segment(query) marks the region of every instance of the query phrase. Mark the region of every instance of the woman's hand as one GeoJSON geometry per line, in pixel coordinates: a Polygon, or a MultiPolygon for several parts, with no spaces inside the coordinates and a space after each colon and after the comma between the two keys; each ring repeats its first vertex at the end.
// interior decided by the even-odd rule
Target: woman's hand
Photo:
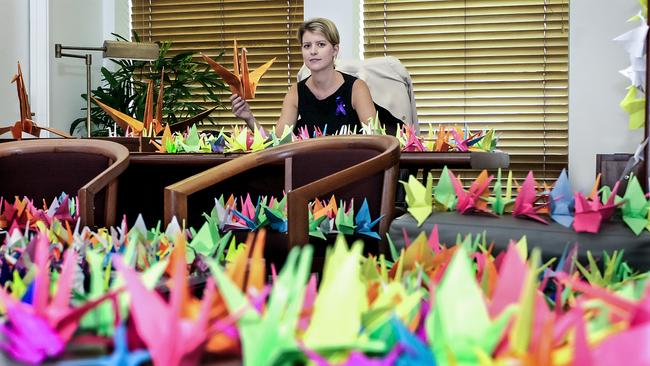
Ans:
{"type": "Polygon", "coordinates": [[[255,124],[255,119],[249,105],[246,100],[242,99],[238,94],[232,94],[230,100],[232,105],[231,109],[233,114],[237,117],[244,120],[250,128],[254,128],[255,124]]]}

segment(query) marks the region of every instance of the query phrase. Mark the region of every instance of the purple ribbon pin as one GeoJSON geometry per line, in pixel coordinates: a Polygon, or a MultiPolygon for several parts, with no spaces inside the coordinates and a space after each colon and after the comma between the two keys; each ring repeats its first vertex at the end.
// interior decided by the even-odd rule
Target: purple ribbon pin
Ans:
{"type": "Polygon", "coordinates": [[[345,109],[345,104],[344,104],[342,99],[341,96],[337,96],[335,100],[337,105],[336,112],[335,111],[336,116],[346,116],[347,114],[346,110],[345,109]]]}

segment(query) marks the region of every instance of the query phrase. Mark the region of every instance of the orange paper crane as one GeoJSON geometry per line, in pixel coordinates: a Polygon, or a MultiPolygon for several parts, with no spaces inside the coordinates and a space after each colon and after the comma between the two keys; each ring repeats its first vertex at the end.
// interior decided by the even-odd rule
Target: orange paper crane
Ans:
{"type": "Polygon", "coordinates": [[[147,86],[147,92],[145,102],[144,117],[142,122],[128,115],[102,103],[93,97],[93,100],[124,130],[131,129],[136,135],[155,136],[164,129],[161,122],[162,116],[162,109],[164,81],[164,68],[161,75],[160,87],[156,107],[155,116],[153,106],[153,81],[148,79],[147,86]]]}
{"type": "Polygon", "coordinates": [[[16,122],[13,126],[0,127],[0,135],[10,131],[14,139],[21,140],[23,131],[24,132],[39,138],[41,130],[45,130],[62,137],[69,138],[73,137],[57,129],[37,126],[35,122],[31,119],[32,115],[21,68],[20,63],[18,63],[18,73],[12,78],[12,83],[16,82],[20,113],[20,120],[16,122]]]}
{"type": "MultiPolygon", "coordinates": [[[[134,134],[152,137],[159,135],[164,129],[162,122],[164,93],[164,67],[161,73],[160,86],[156,102],[156,109],[154,115],[153,80],[147,81],[147,92],[145,102],[143,121],[140,121],[126,114],[104,104],[93,97],[94,102],[98,105],[124,130],[130,129],[134,134]]],[[[199,121],[208,116],[217,107],[213,107],[194,116],[186,120],[170,126],[171,131],[178,131],[199,121]]]]}
{"type": "Polygon", "coordinates": [[[234,72],[231,72],[209,57],[202,54],[203,59],[212,67],[215,72],[219,74],[230,87],[232,93],[238,95],[247,100],[254,99],[256,89],[262,76],[266,73],[276,58],[272,59],[254,71],[249,73],[248,65],[246,56],[247,52],[246,48],[242,48],[241,57],[240,62],[238,59],[238,52],[237,43],[235,39],[234,43],[233,64],[234,72]]]}

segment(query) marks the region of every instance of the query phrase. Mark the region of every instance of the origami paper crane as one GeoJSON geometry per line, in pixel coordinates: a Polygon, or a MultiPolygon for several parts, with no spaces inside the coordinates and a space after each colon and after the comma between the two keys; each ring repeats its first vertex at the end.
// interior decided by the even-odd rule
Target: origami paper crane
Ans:
{"type": "Polygon", "coordinates": [[[334,195],[332,195],[327,205],[323,206],[318,199],[315,200],[312,209],[315,220],[322,216],[326,216],[330,218],[335,218],[338,213],[338,207],[334,195]]]}
{"type": "Polygon", "coordinates": [[[527,176],[521,187],[518,195],[515,201],[512,214],[517,217],[518,216],[530,218],[545,224],[549,223],[539,216],[537,212],[546,205],[541,205],[535,206],[536,198],[535,182],[532,171],[530,171],[527,176]]]}
{"type": "MultiPolygon", "coordinates": [[[[425,293],[425,291],[419,288],[409,288],[400,282],[401,278],[401,274],[393,279],[394,280],[382,286],[369,308],[364,314],[363,319],[363,328],[369,334],[371,339],[387,340],[386,333],[393,333],[395,330],[392,321],[395,320],[399,323],[413,324],[420,321],[418,311],[425,293]]],[[[393,345],[389,340],[386,345],[390,349],[393,345]]],[[[377,278],[381,278],[380,273],[376,273],[377,278]]]]}
{"type": "Polygon", "coordinates": [[[289,126],[285,125],[283,130],[280,136],[277,135],[277,132],[274,125],[270,134],[270,138],[272,141],[272,146],[278,146],[287,143],[292,142],[293,138],[293,126],[289,126]]]}
{"type": "Polygon", "coordinates": [[[631,228],[634,233],[638,236],[648,224],[648,210],[650,206],[645,196],[636,176],[632,176],[629,181],[624,197],[625,202],[622,206],[622,217],[624,222],[631,228]]]}
{"type": "Polygon", "coordinates": [[[442,152],[449,152],[452,148],[450,141],[451,137],[451,132],[447,131],[443,124],[438,129],[433,151],[442,152]]]}
{"type": "Polygon", "coordinates": [[[286,352],[294,351],[297,347],[295,343],[297,325],[302,307],[304,293],[309,273],[313,249],[307,246],[303,248],[294,248],[290,251],[282,270],[274,282],[264,313],[257,312],[235,282],[228,277],[217,263],[208,258],[208,263],[222,295],[231,314],[241,314],[237,321],[242,343],[242,350],[244,365],[252,365],[271,364],[286,352]]]}
{"type": "Polygon", "coordinates": [[[361,327],[361,313],[368,307],[365,286],[359,276],[361,268],[360,259],[362,252],[362,242],[356,241],[348,251],[346,240],[339,234],[334,246],[327,256],[323,272],[323,276],[315,303],[311,321],[307,330],[304,335],[303,340],[307,347],[316,351],[323,350],[337,351],[355,349],[381,352],[385,350],[385,344],[381,341],[366,340],[360,333],[361,327]],[[342,298],[346,299],[347,306],[343,308],[337,306],[342,298]]]}
{"type": "Polygon", "coordinates": [[[36,137],[40,137],[41,130],[44,130],[65,138],[71,138],[72,136],[58,129],[38,126],[32,119],[32,114],[20,64],[18,62],[18,70],[12,79],[12,83],[16,82],[20,113],[20,119],[12,126],[0,127],[0,135],[5,133],[11,131],[13,139],[22,140],[22,132],[32,135],[36,137]]]}
{"type": "Polygon", "coordinates": [[[489,197],[489,185],[493,178],[492,174],[489,177],[487,171],[483,170],[471,185],[469,191],[465,191],[460,181],[450,172],[449,172],[458,200],[456,206],[456,210],[462,214],[466,214],[474,212],[478,212],[493,215],[495,215],[487,209],[487,197],[489,197]]]}
{"type": "Polygon", "coordinates": [[[46,357],[55,356],[62,352],[65,344],[72,336],[75,331],[82,316],[87,312],[105,300],[114,297],[115,293],[109,293],[93,301],[89,301],[76,308],[70,308],[70,298],[76,262],[76,253],[72,250],[66,251],[61,273],[58,278],[57,293],[50,299],[49,243],[45,234],[39,233],[35,239],[36,251],[34,265],[37,269],[33,285],[33,293],[30,303],[20,302],[7,293],[5,289],[0,286],[0,299],[7,311],[9,321],[0,328],[3,338],[0,343],[0,347],[13,358],[20,361],[35,364],[42,362],[46,357]]]}
{"type": "MultiPolygon", "coordinates": [[[[92,97],[93,101],[101,108],[125,131],[131,131],[136,135],[141,135],[147,137],[154,137],[160,134],[164,130],[163,123],[164,80],[164,67],[161,71],[161,75],[158,94],[156,103],[154,100],[154,85],[153,80],[148,80],[145,103],[143,120],[140,121],[95,99],[97,98],[92,97]],[[156,108],[154,113],[154,104],[155,102],[156,108]]],[[[208,116],[217,107],[213,107],[183,121],[174,124],[170,126],[170,132],[182,130],[197,123],[208,116]]]]}
{"type": "Polygon", "coordinates": [[[550,216],[555,221],[566,227],[571,227],[573,220],[572,212],[574,209],[574,201],[572,193],[573,193],[567,176],[566,169],[563,169],[561,173],[549,195],[550,197],[550,216]]]}
{"type": "Polygon", "coordinates": [[[482,137],[479,141],[473,144],[469,147],[470,151],[481,151],[490,152],[495,150],[498,142],[498,139],[494,130],[495,129],[489,129],[482,137]]]}
{"type": "Polygon", "coordinates": [[[439,179],[438,183],[434,189],[433,194],[435,200],[437,204],[441,205],[444,211],[448,211],[456,209],[457,197],[455,192],[455,188],[451,177],[450,172],[446,166],[444,166],[439,179]]]}
{"type": "Polygon", "coordinates": [[[187,277],[185,269],[184,257],[173,260],[174,268],[172,276],[172,284],[169,304],[165,303],[160,294],[151,291],[144,286],[139,276],[133,269],[126,265],[120,256],[115,256],[114,261],[117,269],[125,279],[126,286],[132,298],[131,307],[131,314],[134,318],[139,334],[146,344],[155,366],[176,365],[196,365],[201,354],[203,345],[211,334],[211,329],[208,323],[208,312],[215,295],[214,281],[209,280],[196,318],[192,320],[183,317],[181,306],[184,301],[187,277]],[[183,342],[176,341],[183,338],[183,342]]]}
{"type": "MultiPolygon", "coordinates": [[[[90,286],[88,294],[75,294],[86,301],[100,298],[110,291],[116,291],[123,286],[124,280],[120,275],[116,276],[113,282],[109,285],[112,275],[112,265],[108,255],[100,253],[99,249],[86,249],[86,252],[90,278],[90,286]]],[[[102,336],[115,336],[114,332],[116,320],[128,313],[129,300],[127,294],[121,292],[117,297],[119,304],[119,315],[111,304],[104,303],[100,304],[94,309],[89,312],[81,319],[80,328],[86,330],[91,330],[96,334],[102,336]]],[[[146,288],[153,289],[164,272],[168,262],[166,259],[152,265],[143,272],[141,277],[146,288]]],[[[131,264],[135,261],[136,250],[138,243],[133,237],[129,241],[123,254],[124,262],[131,264]]]]}
{"type": "Polygon", "coordinates": [[[239,59],[239,54],[236,39],[233,47],[233,72],[231,72],[209,57],[205,55],[201,54],[203,58],[213,69],[230,87],[231,92],[238,95],[243,99],[247,100],[254,99],[255,95],[256,89],[262,76],[266,73],[276,59],[275,57],[251,73],[249,70],[246,53],[246,48],[242,48],[241,55],[241,59],[239,59]]]}
{"type": "Polygon", "coordinates": [[[406,202],[408,206],[408,211],[416,220],[419,227],[423,224],[427,217],[431,214],[433,209],[432,204],[432,193],[433,179],[430,171],[427,176],[426,186],[423,186],[413,175],[409,176],[408,182],[399,181],[404,187],[406,194],[406,202]]]}
{"type": "Polygon", "coordinates": [[[250,131],[247,127],[243,127],[240,131],[239,127],[235,126],[232,131],[230,136],[225,135],[224,137],[226,145],[225,152],[236,152],[240,151],[245,152],[249,151],[253,138],[251,135],[250,131]]]}
{"type": "Polygon", "coordinates": [[[492,196],[484,198],[491,206],[492,212],[498,215],[503,215],[507,207],[515,201],[512,197],[512,171],[508,171],[508,176],[506,182],[506,188],[505,197],[502,193],[501,170],[499,167],[496,180],[493,187],[492,196]]]}
{"type": "Polygon", "coordinates": [[[260,129],[255,129],[253,134],[253,138],[252,142],[249,147],[251,152],[259,151],[265,149],[269,146],[273,144],[272,140],[267,138],[263,133],[263,131],[260,127],[260,129]]]}
{"type": "Polygon", "coordinates": [[[355,233],[377,239],[381,241],[381,237],[375,232],[371,230],[383,217],[383,215],[373,221],[371,221],[367,200],[366,201],[365,197],[361,207],[357,213],[356,218],[356,224],[355,233]]]}
{"type": "Polygon", "coordinates": [[[124,324],[120,324],[117,328],[113,338],[114,342],[114,349],[112,355],[91,359],[68,361],[64,361],[57,364],[59,366],[138,366],[150,360],[150,353],[146,350],[141,350],[129,351],[127,341],[126,327],[124,324]]]}
{"type": "Polygon", "coordinates": [[[623,202],[615,202],[616,195],[620,182],[617,182],[612,192],[609,196],[608,200],[603,203],[596,198],[596,200],[588,200],[579,192],[575,192],[575,216],[573,226],[576,232],[584,232],[597,233],[602,222],[608,220],[614,213],[616,207],[620,206],[623,202]]]}
{"type": "Polygon", "coordinates": [[[633,86],[630,86],[626,95],[620,103],[620,107],[626,112],[630,115],[629,120],[629,129],[637,129],[642,127],[645,123],[644,116],[645,116],[645,112],[644,108],[645,104],[645,97],[639,98],[637,96],[637,88],[633,86]]]}
{"type": "Polygon", "coordinates": [[[216,221],[211,217],[207,216],[207,221],[193,237],[189,244],[186,258],[188,263],[193,263],[197,253],[198,254],[208,257],[219,259],[225,248],[232,238],[233,233],[229,231],[221,235],[218,229],[218,221],[216,221]]]}
{"type": "MultiPolygon", "coordinates": [[[[144,111],[143,121],[138,120],[101,102],[95,98],[91,97],[96,104],[101,108],[125,131],[130,130],[136,135],[150,136],[154,136],[163,131],[161,120],[162,120],[163,87],[163,78],[161,74],[161,81],[155,115],[154,112],[153,90],[154,86],[152,79],[147,81],[147,87],[144,111]]],[[[161,72],[164,74],[164,70],[161,72]]]]}
{"type": "Polygon", "coordinates": [[[287,216],[285,212],[285,208],[281,206],[272,208],[265,206],[263,208],[270,227],[275,230],[279,232],[283,233],[287,232],[288,228],[288,220],[287,216]]]}
{"type": "Polygon", "coordinates": [[[338,231],[339,232],[345,235],[353,235],[355,231],[356,226],[354,223],[354,210],[353,201],[349,204],[349,209],[346,210],[345,204],[341,202],[341,204],[335,219],[335,223],[338,231]]]}
{"type": "Polygon", "coordinates": [[[615,38],[614,41],[621,42],[628,54],[630,62],[630,66],[626,69],[619,72],[630,79],[632,86],[638,88],[642,91],[645,86],[646,58],[645,43],[648,31],[648,26],[642,12],[640,11],[637,17],[640,23],[637,27],[615,38]]]}
{"type": "Polygon", "coordinates": [[[386,131],[385,126],[380,123],[378,116],[378,111],[374,117],[369,117],[366,123],[361,122],[362,126],[361,133],[365,135],[386,135],[386,131]]]}
{"type": "Polygon", "coordinates": [[[453,148],[461,152],[465,152],[469,151],[470,147],[481,140],[483,137],[478,133],[472,134],[466,126],[464,135],[462,137],[456,129],[451,129],[451,135],[453,136],[454,142],[453,148]]]}
{"type": "Polygon", "coordinates": [[[412,152],[415,151],[425,151],[426,149],[423,144],[422,140],[418,135],[416,131],[414,126],[406,124],[401,129],[397,131],[398,137],[402,146],[402,151],[412,152]]]}
{"type": "Polygon", "coordinates": [[[471,263],[467,252],[463,246],[458,246],[442,280],[435,290],[435,301],[426,321],[427,333],[433,335],[430,340],[431,346],[438,362],[443,365],[452,364],[479,364],[479,350],[488,355],[492,354],[498,343],[513,312],[514,308],[502,312],[500,317],[493,321],[489,317],[483,296],[474,276],[471,263]]]}

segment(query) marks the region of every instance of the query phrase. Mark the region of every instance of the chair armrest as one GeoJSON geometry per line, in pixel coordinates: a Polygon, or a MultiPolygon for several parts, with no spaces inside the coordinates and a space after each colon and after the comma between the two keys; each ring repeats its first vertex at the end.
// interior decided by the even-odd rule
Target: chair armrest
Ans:
{"type": "MultiPolygon", "coordinates": [[[[371,176],[387,169],[396,178],[398,167],[400,153],[398,145],[397,149],[381,154],[370,159],[333,174],[290,191],[287,194],[288,220],[289,246],[302,245],[308,242],[308,204],[309,200],[371,176]]],[[[394,189],[389,193],[392,193],[394,202],[394,189]]],[[[384,192],[385,195],[390,192],[384,192]]]]}
{"type": "Polygon", "coordinates": [[[94,200],[97,193],[108,186],[106,194],[106,204],[105,208],[106,222],[106,226],[114,226],[116,217],[117,179],[120,174],[125,171],[129,164],[129,152],[124,146],[106,141],[93,141],[93,146],[89,146],[84,150],[89,153],[100,154],[106,156],[109,160],[110,164],[105,170],[79,189],[78,194],[78,203],[79,213],[82,225],[94,226],[95,211],[94,200]]]}
{"type": "Polygon", "coordinates": [[[308,235],[308,221],[307,202],[320,194],[331,191],[377,173],[383,170],[389,170],[396,175],[400,152],[398,140],[390,136],[333,136],[297,142],[246,155],[209,169],[165,188],[165,208],[164,219],[167,224],[175,215],[179,220],[187,219],[187,200],[188,196],[250,169],[263,165],[285,160],[301,153],[335,148],[342,149],[367,148],[376,150],[381,152],[377,156],[336,173],[287,192],[288,211],[289,245],[304,244],[308,235]]]}

